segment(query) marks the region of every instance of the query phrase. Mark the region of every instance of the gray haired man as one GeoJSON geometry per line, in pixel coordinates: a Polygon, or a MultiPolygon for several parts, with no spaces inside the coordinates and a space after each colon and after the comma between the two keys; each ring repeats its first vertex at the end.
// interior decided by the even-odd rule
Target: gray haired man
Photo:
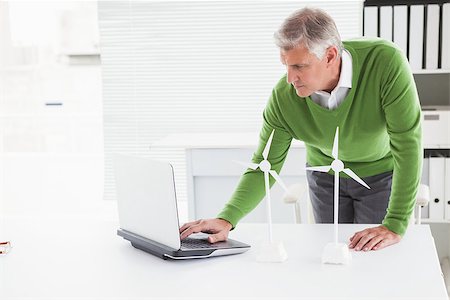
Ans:
{"type": "MultiPolygon", "coordinates": [[[[335,23],[329,15],[320,9],[304,8],[289,16],[275,34],[275,41],[280,50],[281,61],[286,67],[286,73],[276,85],[264,111],[259,145],[253,157],[254,164],[263,160],[262,152],[272,131],[275,130],[268,159],[273,169],[280,172],[291,142],[294,138],[304,142],[307,150],[307,163],[311,166],[331,165],[332,159],[331,150],[336,126],[340,127],[339,147],[340,159],[370,186],[370,191],[340,172],[339,211],[339,221],[347,223],[380,224],[355,233],[350,239],[349,247],[359,251],[377,250],[399,242],[406,230],[414,207],[422,167],[421,130],[421,110],[414,81],[407,61],[401,50],[391,43],[380,39],[364,39],[341,42],[335,23]]],[[[242,176],[236,189],[231,198],[217,218],[190,222],[180,228],[181,239],[195,232],[211,233],[208,240],[212,243],[226,239],[230,230],[248,213],[257,206],[264,196],[264,183],[261,171],[247,170],[242,176]]],[[[333,219],[333,174],[308,171],[307,176],[315,220],[319,223],[331,223],[333,219]]]]}

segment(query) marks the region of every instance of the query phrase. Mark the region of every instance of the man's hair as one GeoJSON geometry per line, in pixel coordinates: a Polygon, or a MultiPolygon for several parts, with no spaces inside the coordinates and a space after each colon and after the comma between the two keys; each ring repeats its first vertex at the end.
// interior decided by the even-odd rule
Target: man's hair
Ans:
{"type": "Polygon", "coordinates": [[[334,21],[326,12],[320,9],[306,7],[295,12],[287,18],[284,21],[278,31],[274,33],[275,42],[278,47],[284,50],[289,50],[304,45],[310,52],[317,56],[317,58],[322,59],[325,53],[327,48],[333,45],[337,47],[339,56],[341,56],[343,47],[340,36],[334,21]]]}

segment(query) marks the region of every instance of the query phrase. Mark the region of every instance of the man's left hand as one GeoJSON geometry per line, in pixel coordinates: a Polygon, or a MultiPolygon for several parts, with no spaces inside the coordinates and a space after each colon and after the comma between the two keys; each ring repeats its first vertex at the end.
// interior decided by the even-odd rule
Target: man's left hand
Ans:
{"type": "Polygon", "coordinates": [[[384,226],[380,225],[380,226],[363,230],[355,233],[350,239],[349,248],[353,249],[357,251],[364,250],[362,251],[378,250],[397,243],[401,240],[401,236],[391,231],[384,226]]]}

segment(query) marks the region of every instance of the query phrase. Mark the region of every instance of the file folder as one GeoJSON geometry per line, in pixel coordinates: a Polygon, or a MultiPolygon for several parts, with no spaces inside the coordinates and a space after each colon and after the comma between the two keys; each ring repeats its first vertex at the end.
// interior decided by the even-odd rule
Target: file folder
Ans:
{"type": "Polygon", "coordinates": [[[392,6],[384,6],[380,7],[380,37],[386,40],[392,41],[392,6]]]}
{"type": "Polygon", "coordinates": [[[378,8],[376,7],[364,7],[364,36],[367,37],[378,37],[378,8]]]}
{"type": "Polygon", "coordinates": [[[427,8],[426,45],[426,69],[438,69],[438,57],[439,35],[439,5],[428,5],[427,8]]]}
{"type": "Polygon", "coordinates": [[[445,177],[445,167],[446,157],[429,157],[429,184],[430,192],[429,215],[430,219],[440,220],[444,220],[444,209],[445,187],[444,183],[445,177]]]}
{"type": "MultiPolygon", "coordinates": [[[[429,159],[428,157],[424,157],[423,161],[421,178],[420,180],[420,184],[424,184],[428,186],[428,190],[429,188],[429,159]]],[[[429,218],[429,205],[426,206],[421,208],[421,218],[429,218]]],[[[418,209],[417,207],[415,210],[415,212],[417,212],[416,209],[418,209]]],[[[430,196],[429,194],[429,199],[431,199],[430,196]]]]}
{"type": "Polygon", "coordinates": [[[446,157],[448,158],[445,158],[445,175],[444,180],[445,196],[444,200],[445,212],[445,219],[450,221],[450,157],[446,157]]]}
{"type": "Polygon", "coordinates": [[[424,5],[412,5],[410,8],[410,19],[409,46],[409,60],[411,67],[413,71],[423,69],[423,43],[424,15],[424,5]]]}
{"type": "Polygon", "coordinates": [[[394,6],[394,34],[393,39],[394,43],[398,45],[406,55],[407,51],[407,6],[405,5],[396,5],[398,6],[394,6]]]}
{"type": "Polygon", "coordinates": [[[442,22],[442,49],[441,54],[442,52],[441,68],[443,69],[450,70],[450,3],[447,3],[443,5],[442,22]]]}

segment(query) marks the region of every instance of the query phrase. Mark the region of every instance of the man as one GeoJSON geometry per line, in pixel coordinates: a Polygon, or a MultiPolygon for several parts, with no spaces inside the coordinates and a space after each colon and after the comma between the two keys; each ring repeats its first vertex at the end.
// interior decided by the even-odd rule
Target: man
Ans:
{"type": "MultiPolygon", "coordinates": [[[[281,62],[286,66],[287,72],[274,88],[263,114],[264,120],[258,148],[253,157],[253,163],[259,163],[262,159],[262,152],[272,131],[275,130],[268,159],[275,170],[280,171],[293,138],[304,141],[307,151],[307,163],[311,166],[330,165],[333,159],[331,155],[332,145],[336,127],[340,127],[339,148],[339,158],[371,187],[370,191],[341,172],[339,221],[347,223],[382,224],[356,233],[350,239],[349,247],[359,251],[377,250],[399,242],[406,229],[415,204],[415,199],[420,178],[422,162],[421,133],[421,110],[414,81],[407,61],[404,55],[394,44],[380,39],[347,41],[342,43],[334,22],[328,14],[319,9],[305,8],[287,18],[275,35],[276,44],[280,49],[281,62]]],[[[263,174],[258,170],[247,170],[243,175],[231,199],[216,219],[200,220],[183,225],[180,229],[182,239],[196,232],[211,233],[208,240],[212,243],[226,239],[230,230],[235,227],[239,220],[257,206],[264,196],[263,174]]],[[[308,171],[307,178],[316,223],[333,223],[333,174],[308,171]]]]}

